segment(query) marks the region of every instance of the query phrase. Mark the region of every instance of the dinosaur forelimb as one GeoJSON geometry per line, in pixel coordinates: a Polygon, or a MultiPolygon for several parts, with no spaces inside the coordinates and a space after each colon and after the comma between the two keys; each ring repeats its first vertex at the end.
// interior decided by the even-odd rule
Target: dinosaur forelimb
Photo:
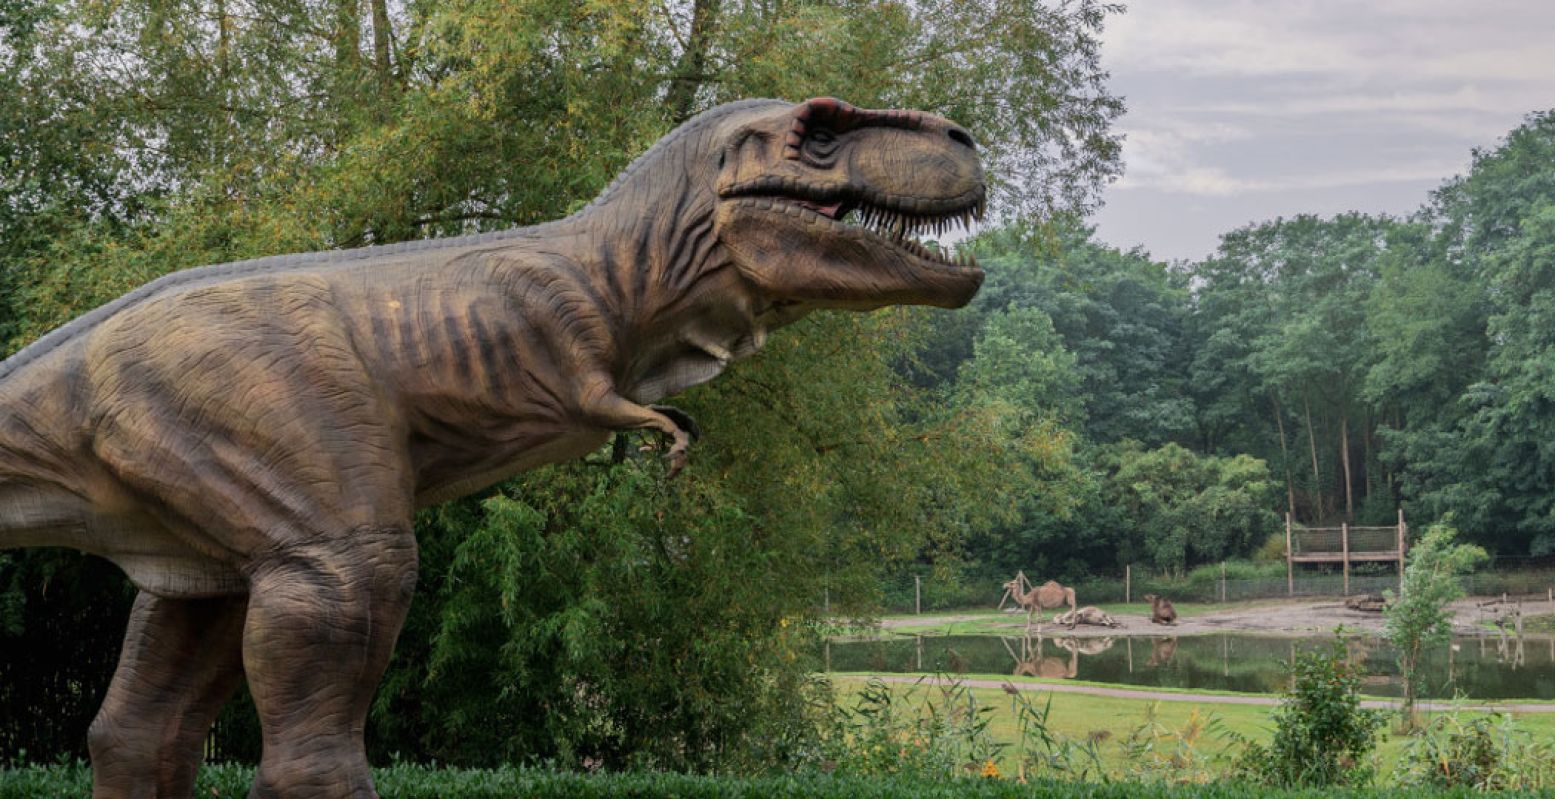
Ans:
{"type": "Polygon", "coordinates": [[[651,429],[662,433],[671,440],[671,445],[664,457],[668,464],[668,478],[677,475],[687,463],[690,444],[700,437],[700,429],[688,414],[668,406],[642,406],[609,389],[595,391],[584,404],[586,416],[590,423],[606,429],[618,431],[641,429],[651,429]]]}

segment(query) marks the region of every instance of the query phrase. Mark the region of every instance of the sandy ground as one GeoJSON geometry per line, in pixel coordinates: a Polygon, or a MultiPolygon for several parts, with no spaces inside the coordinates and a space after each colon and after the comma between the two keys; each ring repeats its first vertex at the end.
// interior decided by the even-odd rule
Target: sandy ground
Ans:
{"type": "MultiPolygon", "coordinates": [[[[1112,614],[1121,626],[1114,628],[1079,625],[1072,630],[1052,623],[1053,611],[1047,613],[1048,622],[1042,626],[1042,632],[1081,636],[1124,635],[1189,635],[1229,631],[1272,634],[1303,634],[1326,633],[1341,625],[1361,633],[1381,634],[1383,623],[1382,613],[1356,611],[1346,608],[1340,598],[1257,601],[1179,618],[1174,626],[1151,624],[1147,613],[1112,614]]],[[[1455,632],[1467,635],[1490,634],[1482,625],[1510,612],[1515,602],[1503,605],[1491,598],[1477,597],[1459,601],[1452,606],[1455,632]]],[[[957,622],[978,621],[1003,625],[985,615],[926,615],[882,620],[881,627],[885,629],[941,625],[957,622]]],[[[1555,613],[1555,605],[1541,598],[1536,601],[1523,601],[1521,610],[1525,616],[1555,613]]],[[[1022,612],[1005,615],[1011,635],[1020,635],[1026,618],[1022,612]]]]}

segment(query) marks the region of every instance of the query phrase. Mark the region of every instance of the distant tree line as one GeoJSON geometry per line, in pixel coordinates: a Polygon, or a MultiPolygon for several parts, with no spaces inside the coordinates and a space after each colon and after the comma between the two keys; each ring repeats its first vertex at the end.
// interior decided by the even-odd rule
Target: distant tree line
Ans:
{"type": "Polygon", "coordinates": [[[1555,111],[1532,114],[1494,148],[1476,152],[1468,174],[1447,180],[1415,214],[1402,218],[1349,213],[1327,218],[1305,215],[1256,224],[1224,234],[1217,252],[1201,262],[1166,264],[1100,243],[1082,222],[1006,226],[979,236],[974,245],[991,276],[970,312],[942,321],[905,369],[916,383],[984,403],[994,398],[1023,407],[1024,418],[1067,444],[1050,466],[1043,495],[1024,499],[1017,521],[973,532],[964,551],[970,565],[992,571],[1030,570],[1072,577],[1133,563],[1173,572],[1222,558],[1248,556],[1280,528],[1285,512],[1304,524],[1392,524],[1400,506],[1419,524],[1451,516],[1466,538],[1501,556],[1541,556],[1555,552],[1555,218],[1555,111]]]}

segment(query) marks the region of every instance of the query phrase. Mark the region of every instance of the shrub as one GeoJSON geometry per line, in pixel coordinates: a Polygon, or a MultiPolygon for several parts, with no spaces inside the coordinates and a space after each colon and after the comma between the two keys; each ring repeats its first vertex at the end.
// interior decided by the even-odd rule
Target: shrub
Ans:
{"type": "Polygon", "coordinates": [[[811,764],[840,775],[878,776],[903,774],[931,778],[944,778],[980,773],[997,759],[1006,745],[995,741],[989,730],[993,707],[978,703],[975,694],[960,682],[921,679],[903,690],[876,678],[869,681],[854,706],[838,703],[822,733],[819,763],[811,764]]]}
{"type": "Polygon", "coordinates": [[[1214,751],[1205,750],[1204,743],[1207,738],[1233,741],[1237,740],[1212,713],[1201,715],[1196,708],[1181,728],[1173,729],[1161,723],[1156,716],[1156,703],[1148,705],[1144,722],[1133,730],[1122,745],[1127,758],[1126,775],[1133,780],[1199,784],[1210,783],[1220,774],[1219,765],[1226,752],[1226,746],[1214,751]]]}
{"type": "Polygon", "coordinates": [[[1361,670],[1346,663],[1344,643],[1337,635],[1329,652],[1299,653],[1290,665],[1294,684],[1281,706],[1274,712],[1275,736],[1269,746],[1248,742],[1237,771],[1260,783],[1281,786],[1325,786],[1362,784],[1370,779],[1371,769],[1362,763],[1376,746],[1378,732],[1385,722],[1383,712],[1360,708],[1359,692],[1362,676],[1361,670]]]}
{"type": "Polygon", "coordinates": [[[1555,786],[1555,750],[1547,743],[1534,741],[1527,733],[1517,729],[1512,716],[1501,714],[1477,715],[1470,717],[1454,712],[1435,717],[1410,744],[1402,760],[1398,783],[1405,787],[1466,788],[1476,790],[1543,789],[1555,786]]]}

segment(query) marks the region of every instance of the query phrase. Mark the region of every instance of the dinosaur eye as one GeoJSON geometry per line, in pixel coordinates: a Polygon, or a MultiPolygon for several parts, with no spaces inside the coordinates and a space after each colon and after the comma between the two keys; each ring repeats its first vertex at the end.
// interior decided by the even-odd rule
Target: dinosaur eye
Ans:
{"type": "Polygon", "coordinates": [[[825,160],[830,158],[838,148],[838,141],[836,137],[831,131],[824,129],[815,129],[806,135],[804,145],[805,154],[816,160],[825,160]]]}

